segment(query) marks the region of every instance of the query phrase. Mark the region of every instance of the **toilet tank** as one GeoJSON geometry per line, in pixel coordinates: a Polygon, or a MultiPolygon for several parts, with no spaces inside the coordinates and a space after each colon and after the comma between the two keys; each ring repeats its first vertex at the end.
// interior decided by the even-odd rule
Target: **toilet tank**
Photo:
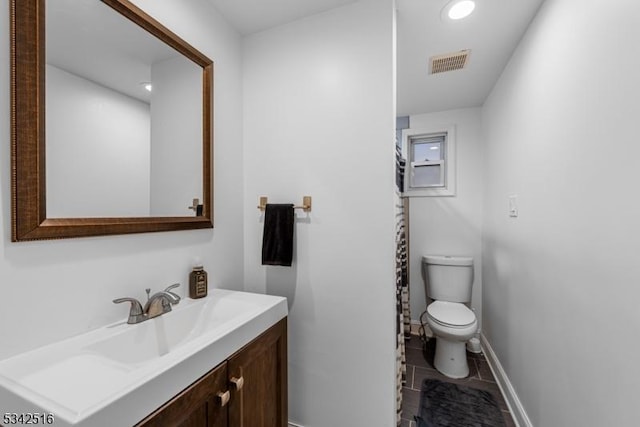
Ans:
{"type": "Polygon", "coordinates": [[[425,276],[425,292],[428,297],[435,300],[464,303],[471,301],[472,289],[474,276],[473,257],[434,255],[428,255],[423,257],[423,265],[425,276]]]}

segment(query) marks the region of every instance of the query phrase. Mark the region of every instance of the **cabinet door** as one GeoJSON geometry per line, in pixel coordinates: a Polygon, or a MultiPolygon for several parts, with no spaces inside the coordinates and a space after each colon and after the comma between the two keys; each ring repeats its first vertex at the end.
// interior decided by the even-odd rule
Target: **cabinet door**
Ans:
{"type": "Polygon", "coordinates": [[[227,381],[227,366],[226,361],[208,373],[142,421],[135,427],[227,427],[227,406],[217,394],[228,392],[227,381]]]}
{"type": "Polygon", "coordinates": [[[288,426],[287,389],[287,324],[285,318],[233,355],[228,361],[228,376],[231,399],[229,405],[229,427],[284,427],[288,426]]]}

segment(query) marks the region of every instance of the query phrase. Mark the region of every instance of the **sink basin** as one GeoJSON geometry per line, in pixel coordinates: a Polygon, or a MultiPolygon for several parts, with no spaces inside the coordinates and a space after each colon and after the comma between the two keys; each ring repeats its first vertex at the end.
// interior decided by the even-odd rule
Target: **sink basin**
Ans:
{"type": "Polygon", "coordinates": [[[207,297],[199,300],[183,299],[171,312],[135,325],[120,322],[4,360],[0,362],[0,412],[23,413],[27,412],[54,413],[56,426],[131,426],[185,388],[222,361],[287,315],[286,298],[258,294],[212,289],[207,297]]]}
{"type": "Polygon", "coordinates": [[[124,364],[126,368],[134,368],[179,349],[188,342],[213,333],[217,330],[227,328],[231,324],[237,323],[239,319],[251,314],[260,312],[262,306],[259,302],[246,298],[246,294],[230,293],[223,298],[219,295],[203,300],[182,300],[187,303],[179,305],[171,312],[136,325],[125,326],[123,330],[89,345],[84,348],[89,354],[104,357],[114,362],[124,364]]]}

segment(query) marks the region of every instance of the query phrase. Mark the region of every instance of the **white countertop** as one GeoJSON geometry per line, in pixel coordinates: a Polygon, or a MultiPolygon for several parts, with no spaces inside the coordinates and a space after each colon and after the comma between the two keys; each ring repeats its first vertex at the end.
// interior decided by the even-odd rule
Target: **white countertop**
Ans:
{"type": "Polygon", "coordinates": [[[55,426],[131,427],[288,314],[286,298],[266,295],[216,289],[211,289],[208,296],[199,300],[183,299],[171,312],[135,325],[125,324],[126,320],[0,361],[0,413],[54,413],[55,426]]]}

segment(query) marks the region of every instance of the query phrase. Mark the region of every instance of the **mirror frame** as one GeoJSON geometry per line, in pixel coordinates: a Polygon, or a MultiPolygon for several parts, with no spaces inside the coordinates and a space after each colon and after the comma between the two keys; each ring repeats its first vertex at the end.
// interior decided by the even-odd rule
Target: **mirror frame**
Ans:
{"type": "Polygon", "coordinates": [[[45,102],[45,0],[10,0],[11,64],[11,173],[12,195],[12,242],[22,241],[181,230],[213,228],[212,192],[213,135],[212,130],[213,62],[207,57],[128,0],[100,0],[126,19],[141,27],[203,68],[203,211],[201,216],[163,217],[46,218],[45,102]]]}

